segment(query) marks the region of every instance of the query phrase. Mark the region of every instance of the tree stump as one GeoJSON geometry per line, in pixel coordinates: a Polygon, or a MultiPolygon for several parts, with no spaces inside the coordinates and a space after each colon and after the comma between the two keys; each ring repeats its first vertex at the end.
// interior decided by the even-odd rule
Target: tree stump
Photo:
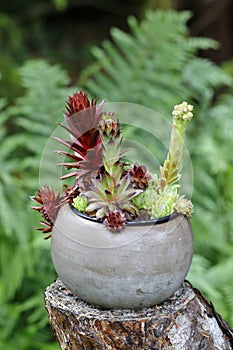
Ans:
{"type": "Polygon", "coordinates": [[[90,350],[115,349],[134,350],[159,349],[168,350],[233,350],[233,331],[214,309],[213,305],[208,302],[197,289],[193,288],[189,282],[185,281],[177,291],[168,299],[164,302],[151,308],[146,308],[134,311],[130,310],[105,310],[86,303],[76,297],[57,279],[44,292],[45,307],[47,311],[52,329],[58,340],[62,350],[77,350],[81,349],[90,350]]]}

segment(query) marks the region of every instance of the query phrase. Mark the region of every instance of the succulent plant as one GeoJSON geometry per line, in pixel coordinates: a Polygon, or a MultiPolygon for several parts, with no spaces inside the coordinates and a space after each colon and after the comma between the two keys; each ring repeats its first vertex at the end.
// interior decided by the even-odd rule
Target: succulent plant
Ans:
{"type": "Polygon", "coordinates": [[[71,169],[75,168],[77,170],[70,172],[61,178],[64,179],[75,176],[78,180],[90,172],[92,177],[93,172],[98,170],[102,161],[102,146],[98,126],[101,116],[101,112],[103,101],[98,105],[96,105],[96,100],[89,101],[87,94],[80,91],[79,93],[75,92],[72,96],[68,97],[65,116],[66,125],[59,123],[59,125],[68,131],[71,136],[71,140],[67,141],[55,137],[55,139],[70,149],[68,152],[62,151],[56,151],[61,155],[70,159],[72,162],[65,162],[57,164],[68,168],[66,169],[71,169]]]}
{"type": "Polygon", "coordinates": [[[86,212],[86,209],[88,205],[88,202],[87,197],[83,196],[78,196],[73,199],[73,205],[79,212],[84,213],[86,212]]]}
{"type": "Polygon", "coordinates": [[[64,114],[65,124],[58,124],[69,133],[70,137],[68,141],[59,138],[55,139],[69,149],[65,151],[61,150],[56,151],[65,158],[65,162],[57,164],[66,168],[70,171],[60,179],[74,178],[73,184],[69,187],[66,183],[60,192],[54,193],[51,187],[46,186],[38,190],[38,195],[31,198],[41,205],[33,208],[41,213],[43,218],[41,230],[45,233],[51,232],[60,206],[68,202],[79,211],[97,219],[102,220],[105,226],[113,233],[119,233],[127,225],[127,221],[143,217],[147,219],[163,217],[175,211],[190,218],[193,211],[192,202],[179,194],[179,181],[183,163],[184,143],[185,131],[193,115],[192,111],[193,107],[186,102],[176,105],[172,113],[173,117],[173,123],[168,155],[160,169],[159,174],[155,174],[148,171],[145,165],[135,164],[131,165],[124,160],[123,156],[127,151],[122,149],[122,137],[120,124],[113,112],[107,114],[102,112],[104,101],[98,104],[96,100],[90,101],[87,94],[80,91],[68,97],[64,114]]]}
{"type": "MultiPolygon", "coordinates": [[[[39,204],[39,206],[31,206],[31,208],[36,210],[40,212],[44,220],[40,221],[41,225],[43,226],[37,229],[38,230],[39,230],[46,234],[51,232],[58,213],[62,197],[61,193],[60,192],[54,193],[53,189],[51,187],[45,186],[39,189],[38,188],[37,196],[31,196],[32,200],[39,204]]],[[[47,235],[44,239],[50,238],[51,235],[47,235]]]]}
{"type": "Polygon", "coordinates": [[[124,214],[120,211],[115,211],[111,212],[108,212],[105,216],[104,223],[107,228],[112,232],[114,233],[118,233],[121,232],[124,227],[125,227],[127,220],[124,214]]]}
{"type": "Polygon", "coordinates": [[[175,204],[174,209],[177,212],[188,217],[189,219],[192,216],[193,212],[193,206],[192,202],[183,196],[179,198],[178,198],[175,204]]]}
{"type": "Polygon", "coordinates": [[[131,182],[133,186],[133,187],[142,189],[143,190],[147,188],[149,184],[149,180],[151,177],[151,176],[148,171],[144,165],[140,165],[137,163],[135,163],[133,167],[133,168],[130,169],[129,172],[131,178],[131,182]]]}
{"type": "Polygon", "coordinates": [[[138,210],[131,201],[134,197],[140,193],[141,191],[132,187],[129,176],[125,176],[114,183],[111,178],[108,174],[100,179],[93,180],[93,185],[90,191],[87,191],[85,194],[88,200],[89,205],[86,207],[86,213],[96,211],[95,215],[98,219],[100,218],[104,218],[108,212],[112,212],[119,211],[126,212],[134,216],[138,213],[138,210]]]}

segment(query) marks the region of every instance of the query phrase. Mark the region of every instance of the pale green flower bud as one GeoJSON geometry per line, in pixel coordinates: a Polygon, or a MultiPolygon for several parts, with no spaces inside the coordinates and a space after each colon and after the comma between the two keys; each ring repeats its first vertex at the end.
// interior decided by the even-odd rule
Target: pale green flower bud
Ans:
{"type": "Polygon", "coordinates": [[[188,122],[192,119],[193,115],[192,110],[193,110],[193,106],[184,101],[181,104],[177,105],[174,106],[174,109],[172,113],[174,119],[178,121],[183,121],[188,122]]]}

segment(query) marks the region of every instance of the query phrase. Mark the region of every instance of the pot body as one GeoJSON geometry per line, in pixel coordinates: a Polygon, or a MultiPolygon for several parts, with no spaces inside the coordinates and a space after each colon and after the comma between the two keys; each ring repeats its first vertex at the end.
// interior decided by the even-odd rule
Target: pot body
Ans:
{"type": "Polygon", "coordinates": [[[60,208],[53,230],[51,241],[51,250],[54,267],[63,283],[71,290],[74,295],[92,304],[111,309],[135,309],[152,306],[165,300],[177,289],[184,280],[189,270],[193,254],[193,236],[190,222],[186,217],[179,215],[162,224],[129,225],[120,233],[114,234],[107,230],[103,224],[87,220],[74,213],[68,204],[60,208]]]}

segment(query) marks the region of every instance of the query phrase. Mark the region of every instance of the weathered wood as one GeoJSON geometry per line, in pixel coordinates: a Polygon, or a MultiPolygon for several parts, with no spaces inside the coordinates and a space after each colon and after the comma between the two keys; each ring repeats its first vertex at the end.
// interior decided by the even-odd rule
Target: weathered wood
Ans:
{"type": "Polygon", "coordinates": [[[135,311],[129,310],[104,310],[88,304],[72,295],[70,291],[58,279],[45,290],[44,297],[45,305],[52,329],[58,340],[62,350],[76,350],[83,349],[88,350],[92,349],[97,350],[107,349],[142,350],[150,349],[159,350],[201,350],[233,350],[233,331],[216,312],[213,307],[202,295],[198,290],[192,287],[190,283],[186,281],[171,297],[160,305],[135,311]]]}

